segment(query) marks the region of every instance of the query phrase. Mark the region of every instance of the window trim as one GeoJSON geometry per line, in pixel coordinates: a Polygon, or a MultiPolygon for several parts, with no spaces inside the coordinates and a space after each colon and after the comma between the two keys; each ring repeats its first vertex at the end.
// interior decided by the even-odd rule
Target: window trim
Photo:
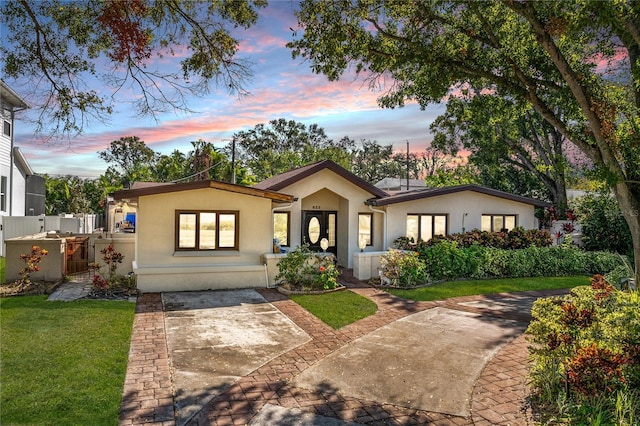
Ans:
{"type": "MultiPolygon", "coordinates": [[[[494,217],[502,217],[503,223],[504,225],[506,222],[506,217],[513,217],[514,219],[514,227],[511,229],[514,229],[518,227],[518,215],[516,214],[481,214],[481,225],[482,223],[482,218],[487,217],[491,218],[490,219],[490,230],[487,232],[499,232],[502,230],[494,230],[494,217]]],[[[506,228],[501,228],[504,229],[506,228]]]]}
{"type": "Polygon", "coordinates": [[[421,240],[426,242],[433,238],[436,235],[441,235],[439,234],[433,234],[429,240],[424,240],[422,237],[422,217],[427,216],[431,216],[432,231],[435,229],[435,218],[441,216],[445,218],[445,236],[449,234],[449,213],[407,213],[405,219],[405,237],[407,233],[406,224],[406,217],[411,216],[418,216],[418,228],[417,232],[418,234],[418,241],[415,241],[416,243],[421,240]]]}
{"type": "Polygon", "coordinates": [[[368,216],[370,221],[369,224],[370,224],[369,229],[369,243],[365,246],[370,247],[374,245],[374,220],[373,213],[371,212],[359,212],[358,215],[358,238],[357,242],[359,247],[360,241],[360,216],[368,216]]]}
{"type": "Polygon", "coordinates": [[[174,232],[175,236],[174,245],[174,250],[177,252],[204,252],[237,251],[239,250],[239,236],[240,232],[239,219],[239,211],[227,210],[202,210],[194,209],[192,210],[175,210],[175,227],[174,232]],[[199,249],[200,235],[200,213],[216,213],[216,221],[215,248],[211,249],[199,249]],[[195,248],[185,248],[179,246],[180,236],[180,217],[184,214],[196,214],[196,233],[195,248]],[[234,247],[220,247],[220,215],[234,215],[234,247]]]}
{"type": "Polygon", "coordinates": [[[290,247],[291,237],[291,211],[274,211],[273,214],[272,219],[274,228],[273,229],[273,234],[272,238],[275,239],[275,216],[278,214],[286,214],[287,219],[286,220],[286,232],[287,244],[284,244],[280,243],[281,248],[282,247],[290,247]]]}

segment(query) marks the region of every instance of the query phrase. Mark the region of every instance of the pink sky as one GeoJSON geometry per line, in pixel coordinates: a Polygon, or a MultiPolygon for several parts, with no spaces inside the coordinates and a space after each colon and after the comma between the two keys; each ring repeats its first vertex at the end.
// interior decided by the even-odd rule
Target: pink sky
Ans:
{"type": "MultiPolygon", "coordinates": [[[[292,2],[274,2],[266,9],[261,10],[258,24],[246,31],[238,32],[237,37],[241,39],[239,57],[252,61],[254,76],[248,88],[252,95],[239,100],[223,91],[214,90],[207,98],[190,98],[190,107],[197,112],[190,114],[163,114],[157,120],[136,117],[125,101],[118,105],[119,109],[107,125],[95,122],[88,126],[83,134],[70,140],[56,141],[43,141],[33,137],[33,127],[26,121],[16,123],[15,143],[25,155],[35,172],[53,175],[68,174],[83,177],[96,177],[104,172],[108,165],[98,158],[97,152],[106,149],[112,141],[125,136],[137,136],[153,149],[162,153],[171,153],[175,148],[186,153],[191,147],[190,142],[201,138],[222,147],[237,132],[277,118],[293,119],[308,125],[316,123],[334,140],[347,136],[355,140],[372,139],[382,144],[393,144],[397,149],[404,150],[409,140],[412,151],[420,151],[427,147],[431,139],[428,128],[433,119],[443,111],[444,106],[435,106],[422,112],[417,105],[409,105],[401,109],[384,110],[377,107],[376,98],[380,93],[371,92],[366,85],[352,77],[346,77],[336,82],[329,82],[324,76],[312,74],[308,65],[299,60],[294,61],[285,45],[291,38],[291,29],[297,26],[292,2]]],[[[15,86],[15,90],[20,94],[20,87],[15,86]]]]}

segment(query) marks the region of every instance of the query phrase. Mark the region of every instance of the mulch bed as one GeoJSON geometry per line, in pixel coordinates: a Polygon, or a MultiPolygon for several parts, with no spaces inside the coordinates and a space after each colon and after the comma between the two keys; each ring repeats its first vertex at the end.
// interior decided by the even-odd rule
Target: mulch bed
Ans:
{"type": "Polygon", "coordinates": [[[0,297],[8,297],[26,295],[40,295],[44,294],[49,295],[53,293],[57,287],[61,285],[60,281],[46,281],[42,282],[32,282],[26,285],[19,282],[6,283],[0,285],[0,297]]]}

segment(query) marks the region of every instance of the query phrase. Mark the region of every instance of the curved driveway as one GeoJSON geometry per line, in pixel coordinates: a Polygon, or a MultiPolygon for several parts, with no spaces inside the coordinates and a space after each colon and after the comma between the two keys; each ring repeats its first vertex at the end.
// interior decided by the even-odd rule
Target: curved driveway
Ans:
{"type": "MultiPolygon", "coordinates": [[[[151,314],[157,324],[162,319],[162,338],[166,343],[166,371],[162,365],[162,352],[154,362],[157,377],[137,376],[140,356],[147,359],[149,346],[137,353],[138,330],[144,334],[144,327],[135,324],[120,424],[139,424],[149,421],[178,425],[241,424],[333,425],[348,422],[355,424],[474,424],[475,411],[482,412],[487,424],[525,424],[525,415],[501,394],[487,382],[479,405],[473,399],[482,371],[497,352],[525,330],[531,305],[540,294],[531,293],[452,299],[447,301],[424,303],[408,302],[371,288],[352,289],[372,299],[378,304],[378,313],[337,331],[329,328],[296,304],[273,290],[182,293],[162,294],[163,305],[158,304],[158,295],[144,295],[139,302],[136,322],[149,320],[151,314]],[[154,405],[144,390],[151,387],[160,396],[154,405]],[[490,406],[506,404],[509,413],[501,413],[490,406]],[[155,300],[156,308],[144,309],[146,298],[155,300]],[[166,397],[168,383],[172,398],[166,397]]],[[[519,381],[514,388],[525,389],[519,381]]]]}

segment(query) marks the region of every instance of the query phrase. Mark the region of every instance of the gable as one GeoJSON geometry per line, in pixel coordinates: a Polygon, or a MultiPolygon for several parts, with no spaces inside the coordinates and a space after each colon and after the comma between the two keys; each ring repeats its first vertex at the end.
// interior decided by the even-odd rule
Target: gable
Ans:
{"type": "Polygon", "coordinates": [[[352,173],[330,160],[325,160],[280,174],[256,184],[254,188],[266,190],[279,191],[287,188],[302,181],[312,179],[319,173],[327,170],[342,178],[342,180],[356,186],[377,198],[386,197],[387,193],[352,173]]]}

